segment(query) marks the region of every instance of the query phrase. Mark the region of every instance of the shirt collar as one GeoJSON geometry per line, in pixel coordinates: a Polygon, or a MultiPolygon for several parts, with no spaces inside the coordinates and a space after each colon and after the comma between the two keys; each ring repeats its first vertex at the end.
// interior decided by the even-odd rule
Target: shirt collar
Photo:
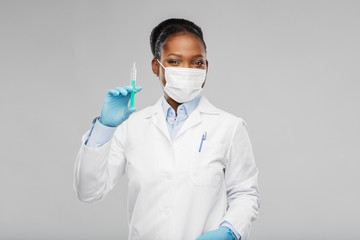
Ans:
{"type": "MultiPolygon", "coordinates": [[[[192,100],[187,102],[185,102],[179,105],[178,108],[181,106],[185,107],[184,108],[184,111],[187,117],[188,116],[191,114],[191,113],[198,105],[202,95],[200,94],[192,100]]],[[[162,97],[162,107],[164,114],[165,118],[167,118],[169,112],[172,108],[166,100],[164,94],[162,97]]]]}
{"type": "MultiPolygon", "coordinates": [[[[207,114],[219,114],[220,112],[221,111],[212,104],[209,101],[203,94],[200,98],[198,105],[194,110],[195,111],[199,111],[200,113],[207,114]]],[[[162,100],[163,96],[159,97],[155,104],[144,109],[144,111],[139,111],[138,113],[142,112],[142,117],[147,118],[148,118],[156,114],[163,112],[162,107],[162,100]]],[[[133,116],[134,114],[130,115],[133,116]]]]}

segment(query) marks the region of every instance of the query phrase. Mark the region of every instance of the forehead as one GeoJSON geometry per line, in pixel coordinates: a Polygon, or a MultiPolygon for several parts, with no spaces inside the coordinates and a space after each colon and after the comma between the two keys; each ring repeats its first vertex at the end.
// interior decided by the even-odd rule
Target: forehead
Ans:
{"type": "Polygon", "coordinates": [[[192,34],[188,33],[182,33],[180,34],[174,35],[169,37],[166,41],[161,50],[161,55],[165,54],[166,55],[171,53],[175,53],[183,55],[195,55],[200,54],[205,55],[205,49],[203,44],[202,41],[192,34]]]}

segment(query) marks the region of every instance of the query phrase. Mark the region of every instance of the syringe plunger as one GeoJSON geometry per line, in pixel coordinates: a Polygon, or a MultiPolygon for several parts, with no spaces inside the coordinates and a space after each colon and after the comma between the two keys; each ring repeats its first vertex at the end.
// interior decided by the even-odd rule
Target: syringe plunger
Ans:
{"type": "Polygon", "coordinates": [[[136,81],[136,64],[134,61],[133,66],[131,70],[131,82],[132,80],[136,81]]]}

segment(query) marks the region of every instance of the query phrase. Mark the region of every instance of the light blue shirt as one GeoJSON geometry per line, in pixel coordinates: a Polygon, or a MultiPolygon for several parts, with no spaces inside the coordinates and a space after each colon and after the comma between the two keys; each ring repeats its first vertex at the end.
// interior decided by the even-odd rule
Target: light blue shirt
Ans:
{"type": "MultiPolygon", "coordinates": [[[[174,139],[181,128],[185,121],[193,111],[198,105],[201,98],[201,93],[195,98],[189,102],[185,102],[179,105],[177,109],[177,116],[175,115],[175,111],[169,104],[163,95],[162,99],[162,107],[169,131],[170,136],[172,141],[174,139]]],[[[93,148],[100,147],[111,139],[117,127],[110,127],[102,125],[98,120],[99,116],[93,119],[91,130],[88,137],[85,143],[87,147],[93,148]]],[[[233,232],[237,240],[241,240],[241,236],[233,227],[229,222],[223,221],[219,227],[224,226],[230,228],[233,232]]]]}

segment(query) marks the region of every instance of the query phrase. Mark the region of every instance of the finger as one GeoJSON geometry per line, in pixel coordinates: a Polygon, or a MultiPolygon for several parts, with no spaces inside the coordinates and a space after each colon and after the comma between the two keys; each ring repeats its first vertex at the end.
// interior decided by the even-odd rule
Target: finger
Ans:
{"type": "Polygon", "coordinates": [[[132,113],[136,111],[136,107],[130,107],[132,108],[128,108],[128,110],[131,114],[132,113]]]}
{"type": "Polygon", "coordinates": [[[133,89],[133,87],[129,85],[130,86],[126,86],[123,88],[129,92],[131,92],[133,89]]]}
{"type": "Polygon", "coordinates": [[[135,107],[131,107],[131,108],[126,109],[126,113],[125,114],[129,117],[132,113],[136,111],[136,108],[135,107]]]}
{"type": "Polygon", "coordinates": [[[142,86],[136,86],[135,88],[135,92],[140,92],[142,90],[142,86]]]}
{"type": "Polygon", "coordinates": [[[126,96],[128,92],[125,88],[121,87],[118,87],[115,89],[119,91],[121,95],[126,96]]]}
{"type": "Polygon", "coordinates": [[[114,96],[118,96],[119,95],[119,91],[118,91],[115,89],[109,89],[108,92],[108,94],[114,96]]]}

